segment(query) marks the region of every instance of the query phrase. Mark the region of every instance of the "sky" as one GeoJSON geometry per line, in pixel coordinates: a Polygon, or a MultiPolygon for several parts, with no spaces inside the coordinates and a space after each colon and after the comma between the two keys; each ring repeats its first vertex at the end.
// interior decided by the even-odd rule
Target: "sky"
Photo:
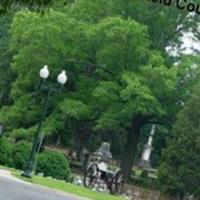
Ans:
{"type": "Polygon", "coordinates": [[[182,48],[186,49],[182,51],[186,54],[192,54],[193,52],[193,50],[199,50],[200,52],[200,42],[195,39],[193,33],[189,32],[190,33],[184,33],[182,38],[183,44],[181,48],[182,48]]]}
{"type": "Polygon", "coordinates": [[[183,43],[180,48],[170,46],[166,47],[166,51],[171,55],[174,56],[178,56],[180,52],[187,55],[194,54],[195,49],[196,51],[200,51],[200,41],[195,38],[193,33],[191,32],[186,32],[188,33],[183,33],[183,35],[181,39],[183,43]]]}

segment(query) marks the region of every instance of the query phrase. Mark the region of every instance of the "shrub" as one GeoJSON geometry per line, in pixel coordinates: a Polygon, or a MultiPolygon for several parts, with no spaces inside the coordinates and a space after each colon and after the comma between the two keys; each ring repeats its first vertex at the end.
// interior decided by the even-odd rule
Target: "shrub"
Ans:
{"type": "Polygon", "coordinates": [[[32,141],[33,136],[35,129],[33,128],[26,129],[22,128],[17,128],[19,129],[13,129],[11,133],[10,132],[10,137],[14,139],[16,142],[24,140],[28,141],[32,141]]]}
{"type": "Polygon", "coordinates": [[[36,173],[41,173],[41,171],[44,175],[45,176],[50,176],[57,179],[62,179],[68,181],[70,180],[71,172],[70,170],[68,161],[64,154],[54,151],[46,150],[45,151],[41,153],[38,157],[36,171],[36,173]]]}
{"type": "Polygon", "coordinates": [[[30,155],[31,148],[31,144],[25,141],[21,141],[17,143],[16,143],[13,149],[13,152],[12,159],[14,167],[18,169],[24,169],[24,167],[26,163],[27,162],[30,155]]]}
{"type": "Polygon", "coordinates": [[[0,164],[3,165],[8,166],[12,166],[12,145],[8,140],[7,138],[3,137],[1,138],[0,139],[0,164]]]}
{"type": "Polygon", "coordinates": [[[137,176],[132,176],[130,181],[129,179],[129,183],[136,186],[148,189],[155,190],[159,190],[160,188],[160,186],[158,180],[154,178],[146,177],[145,178],[146,174],[143,174],[143,175],[139,177],[137,176]]]}

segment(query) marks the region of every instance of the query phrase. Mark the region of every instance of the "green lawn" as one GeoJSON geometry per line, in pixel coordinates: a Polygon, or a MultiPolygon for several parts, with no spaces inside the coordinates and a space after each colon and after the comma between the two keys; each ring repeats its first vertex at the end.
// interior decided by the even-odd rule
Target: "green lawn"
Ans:
{"type": "Polygon", "coordinates": [[[3,169],[8,170],[12,172],[17,172],[19,171],[13,168],[8,167],[0,165],[0,169],[3,169]]]}
{"type": "Polygon", "coordinates": [[[89,189],[71,184],[72,183],[67,183],[64,181],[48,178],[37,176],[33,176],[32,179],[28,179],[23,177],[21,177],[20,172],[14,169],[12,169],[5,167],[0,166],[1,169],[6,169],[12,171],[12,174],[16,177],[25,181],[44,186],[54,189],[66,192],[73,194],[90,199],[91,200],[104,200],[102,199],[111,200],[122,200],[125,198],[114,196],[112,196],[108,194],[99,192],[92,191],[89,189]]]}
{"type": "Polygon", "coordinates": [[[37,176],[32,176],[34,177],[30,180],[31,179],[22,178],[19,173],[14,172],[13,175],[17,177],[18,178],[37,184],[41,185],[58,190],[74,194],[80,196],[88,198],[92,200],[100,200],[104,199],[109,200],[123,200],[123,198],[121,197],[112,196],[108,194],[92,191],[89,189],[71,184],[72,183],[67,183],[64,181],[62,181],[54,179],[41,177],[37,176]]]}

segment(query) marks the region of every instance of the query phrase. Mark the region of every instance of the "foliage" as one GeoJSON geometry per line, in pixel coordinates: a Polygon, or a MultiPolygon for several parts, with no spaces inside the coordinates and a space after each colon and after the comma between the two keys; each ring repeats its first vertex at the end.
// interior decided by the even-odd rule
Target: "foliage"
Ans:
{"type": "Polygon", "coordinates": [[[168,147],[166,149],[163,153],[161,166],[159,172],[159,176],[161,185],[164,191],[170,194],[178,196],[182,198],[187,194],[193,195],[199,197],[200,193],[199,184],[200,186],[200,156],[199,158],[200,150],[200,134],[199,130],[200,108],[200,94],[199,90],[195,90],[191,99],[187,103],[179,114],[178,119],[175,125],[173,130],[174,134],[168,143],[168,147]]]}
{"type": "Polygon", "coordinates": [[[160,160],[162,151],[166,146],[166,142],[168,138],[173,134],[171,133],[170,133],[168,129],[164,126],[156,126],[156,131],[153,142],[153,149],[151,157],[151,164],[153,168],[157,168],[160,164],[160,160]]]}
{"type": "Polygon", "coordinates": [[[12,20],[13,16],[13,12],[12,14],[8,14],[0,18],[0,33],[1,37],[0,44],[0,74],[1,78],[0,83],[0,107],[2,107],[4,105],[9,105],[11,102],[11,98],[10,100],[9,94],[11,86],[11,82],[12,82],[14,78],[14,74],[10,67],[11,57],[11,53],[9,47],[9,34],[10,24],[12,20]]]}
{"type": "Polygon", "coordinates": [[[81,101],[73,100],[67,100],[67,99],[65,100],[61,103],[60,108],[62,110],[63,114],[67,115],[65,116],[73,117],[73,118],[78,120],[83,119],[86,117],[86,119],[89,115],[90,117],[90,112],[89,107],[82,102],[81,101]]]}
{"type": "Polygon", "coordinates": [[[67,181],[71,180],[70,179],[71,174],[68,161],[66,157],[61,153],[55,151],[45,150],[45,151],[41,153],[38,157],[37,162],[36,172],[38,173],[40,172],[44,173],[44,176],[50,176],[57,179],[62,179],[67,181]]]}
{"type": "MultiPolygon", "coordinates": [[[[91,23],[95,23],[104,18],[111,16],[119,16],[125,19],[133,19],[140,23],[148,26],[149,32],[150,37],[152,42],[151,45],[153,48],[160,51],[160,49],[165,56],[166,54],[165,47],[174,46],[178,47],[182,44],[181,37],[185,31],[186,32],[190,30],[198,36],[197,24],[199,19],[199,15],[188,15],[187,11],[180,10],[175,6],[168,7],[161,4],[156,4],[149,1],[129,0],[124,1],[122,0],[112,0],[102,1],[94,0],[96,1],[84,0],[78,0],[73,3],[68,9],[67,7],[67,12],[72,12],[74,16],[78,19],[86,21],[91,23]]],[[[200,0],[195,1],[196,4],[200,3],[200,0]]],[[[177,2],[173,2],[174,4],[177,2]]]]}
{"type": "MultiPolygon", "coordinates": [[[[12,68],[17,72],[18,78],[13,82],[12,87],[11,96],[14,101],[14,104],[10,106],[4,106],[1,112],[0,118],[6,125],[8,131],[13,132],[13,129],[29,128],[33,129],[36,124],[37,124],[43,101],[44,92],[36,90],[35,85],[37,86],[38,78],[38,71],[42,64],[48,62],[48,64],[53,66],[52,70],[57,72],[58,66],[63,66],[65,61],[59,58],[63,55],[73,56],[73,52],[77,52],[78,48],[72,49],[69,41],[74,42],[76,38],[80,38],[79,31],[82,25],[72,19],[66,19],[65,15],[59,12],[51,11],[51,13],[43,18],[38,14],[30,12],[20,12],[13,23],[13,26],[11,47],[15,54],[14,60],[12,68]],[[28,25],[31,19],[32,24],[24,29],[24,25],[19,25],[17,20],[24,21],[24,24],[28,25]],[[30,62],[24,62],[23,56],[29,56],[30,62]],[[46,27],[51,27],[51,34],[46,34],[46,27]],[[69,46],[64,45],[64,37],[65,35],[69,46]],[[19,40],[29,44],[24,46],[20,44],[19,40]],[[37,51],[38,57],[33,56],[36,54],[35,49],[41,49],[41,52],[37,51]],[[76,29],[72,32],[79,35],[72,36],[71,30],[76,29]],[[78,23],[75,27],[73,23],[78,23]],[[52,52],[50,57],[48,52],[52,52]],[[30,37],[32,40],[33,44],[31,44],[30,37]],[[29,70],[30,66],[33,70],[29,70]],[[60,33],[61,29],[64,31],[60,33]],[[37,31],[40,35],[36,34],[37,31]],[[14,25],[16,20],[16,26],[14,25]],[[52,26],[52,22],[55,24],[52,26]],[[42,36],[46,35],[45,38],[42,36]]],[[[73,97],[73,99],[63,100],[68,95],[64,94],[61,98],[51,100],[46,120],[44,124],[44,129],[47,134],[57,133],[58,128],[62,131],[65,125],[66,119],[58,113],[62,112],[71,118],[74,118],[79,120],[88,116],[88,114],[83,112],[89,112],[86,104],[76,100],[79,97],[73,97]],[[76,107],[80,107],[81,105],[83,109],[76,109],[76,107]],[[56,105],[58,102],[58,107],[51,105],[56,105]],[[65,107],[69,106],[67,110],[65,107]],[[69,110],[70,106],[72,110],[69,110]],[[53,121],[54,128],[52,125],[53,121]]],[[[87,94],[84,87],[82,94],[80,92],[78,96],[84,94],[84,98],[87,94]]],[[[72,67],[70,71],[74,71],[72,67]]],[[[85,80],[84,85],[87,80],[85,80]]]]}
{"type": "Polygon", "coordinates": [[[50,0],[13,0],[15,1],[11,0],[7,0],[5,1],[1,1],[0,4],[0,14],[4,14],[8,12],[10,10],[14,8],[22,6],[27,7],[31,9],[35,8],[36,10],[50,4],[51,3],[53,2],[50,0]]]}
{"type": "Polygon", "coordinates": [[[0,139],[0,165],[11,166],[12,166],[12,152],[13,148],[11,143],[7,138],[3,137],[1,138],[0,139]]]}
{"type": "Polygon", "coordinates": [[[22,141],[20,140],[25,140],[31,142],[32,142],[32,138],[34,133],[35,130],[36,132],[35,128],[26,129],[22,128],[18,128],[20,129],[13,129],[9,136],[15,140],[15,142],[22,141]]]}
{"type": "Polygon", "coordinates": [[[12,162],[13,166],[17,169],[22,169],[20,170],[24,169],[25,165],[27,162],[30,155],[31,149],[31,144],[25,141],[21,141],[17,143],[13,146],[12,162]]]}
{"type": "Polygon", "coordinates": [[[143,188],[155,190],[159,190],[160,188],[160,186],[158,180],[154,178],[146,177],[139,177],[133,176],[135,177],[131,177],[130,182],[128,182],[136,186],[143,188]]]}

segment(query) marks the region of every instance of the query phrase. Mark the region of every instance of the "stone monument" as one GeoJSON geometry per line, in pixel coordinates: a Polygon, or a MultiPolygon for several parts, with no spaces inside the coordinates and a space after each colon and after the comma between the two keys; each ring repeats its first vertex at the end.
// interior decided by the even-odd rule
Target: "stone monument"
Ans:
{"type": "Polygon", "coordinates": [[[112,159],[112,155],[110,151],[110,144],[106,142],[104,142],[100,145],[102,146],[93,154],[95,155],[99,158],[97,159],[100,160],[104,162],[108,162],[112,159]]]}
{"type": "Polygon", "coordinates": [[[139,159],[138,167],[145,169],[147,169],[151,168],[150,159],[151,153],[153,149],[152,146],[153,141],[153,137],[155,133],[155,124],[153,124],[151,130],[149,138],[147,144],[145,144],[145,145],[140,161],[139,159]]]}
{"type": "Polygon", "coordinates": [[[114,170],[110,169],[108,166],[110,162],[112,159],[112,155],[110,151],[110,144],[106,142],[101,143],[101,147],[90,156],[89,161],[87,167],[85,171],[84,180],[84,184],[86,187],[90,187],[94,190],[108,192],[115,194],[120,193],[124,183],[124,179],[120,169],[114,170]]]}

